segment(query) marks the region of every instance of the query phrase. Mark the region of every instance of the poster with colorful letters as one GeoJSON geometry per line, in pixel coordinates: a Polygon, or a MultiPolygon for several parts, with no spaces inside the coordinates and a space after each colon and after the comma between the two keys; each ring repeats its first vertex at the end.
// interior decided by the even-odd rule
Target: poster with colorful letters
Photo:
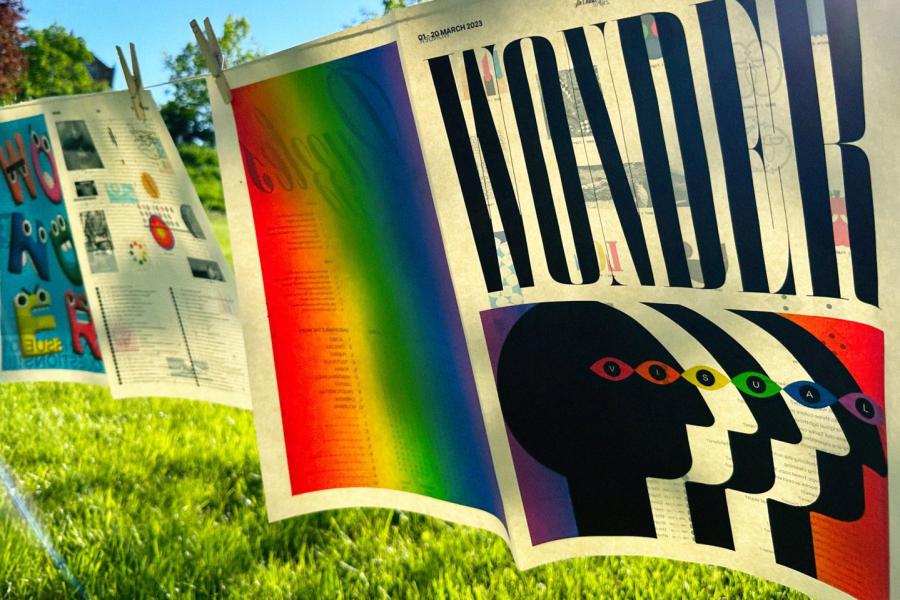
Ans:
{"type": "Polygon", "coordinates": [[[94,382],[105,382],[104,368],[94,320],[86,298],[83,275],[77,255],[60,177],[60,156],[54,152],[44,114],[35,114],[0,122],[0,152],[5,184],[0,192],[4,207],[0,214],[0,262],[3,268],[0,280],[0,327],[2,331],[2,378],[7,379],[47,378],[94,382]]]}

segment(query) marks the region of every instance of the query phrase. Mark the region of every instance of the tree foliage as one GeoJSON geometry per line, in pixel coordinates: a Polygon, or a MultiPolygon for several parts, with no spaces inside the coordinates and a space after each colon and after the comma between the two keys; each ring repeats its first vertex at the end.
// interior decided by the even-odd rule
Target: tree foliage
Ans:
{"type": "MultiPolygon", "coordinates": [[[[206,61],[195,42],[190,42],[177,54],[164,56],[164,63],[172,80],[177,80],[172,87],[172,98],[161,107],[162,115],[176,144],[195,143],[211,144],[213,140],[212,122],[205,82],[201,79],[182,81],[186,78],[196,77],[208,72],[206,61]]],[[[262,56],[262,51],[254,45],[249,44],[250,25],[245,17],[228,16],[218,37],[220,48],[224,56],[226,66],[234,66],[262,56]]]]}
{"type": "Polygon", "coordinates": [[[398,8],[402,8],[406,6],[405,0],[383,0],[384,12],[386,14],[392,10],[398,8]]]}
{"type": "Polygon", "coordinates": [[[19,25],[27,12],[22,0],[0,0],[0,100],[11,101],[17,94],[27,66],[27,58],[21,47],[26,43],[27,38],[19,25]]]}
{"type": "Polygon", "coordinates": [[[389,13],[392,10],[399,8],[404,8],[428,0],[382,0],[385,15],[389,13]]]}
{"type": "Polygon", "coordinates": [[[20,98],[26,99],[102,91],[108,88],[108,83],[104,81],[94,81],[88,70],[88,65],[93,62],[94,56],[88,48],[84,39],[67,30],[58,24],[54,24],[44,29],[25,28],[24,33],[29,38],[23,48],[28,60],[27,74],[21,85],[20,98]]]}
{"type": "Polygon", "coordinates": [[[220,180],[220,173],[216,148],[194,144],[183,144],[178,146],[178,150],[184,165],[194,185],[202,204],[207,210],[216,211],[225,211],[223,192],[220,180]]]}

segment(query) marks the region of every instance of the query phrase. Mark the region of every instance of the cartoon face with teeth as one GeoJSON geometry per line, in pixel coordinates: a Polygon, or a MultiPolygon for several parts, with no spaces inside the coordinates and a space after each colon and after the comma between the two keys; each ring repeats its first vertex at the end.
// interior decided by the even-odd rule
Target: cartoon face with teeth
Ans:
{"type": "Polygon", "coordinates": [[[41,222],[36,220],[34,224],[22,213],[13,212],[10,219],[11,223],[10,248],[8,263],[8,272],[21,275],[24,266],[30,259],[38,275],[42,280],[49,281],[49,266],[47,252],[47,233],[41,222]]]}
{"type": "Polygon", "coordinates": [[[42,331],[55,329],[56,323],[54,316],[48,313],[52,303],[50,293],[37,286],[33,292],[24,289],[13,298],[15,314],[23,356],[30,357],[56,353],[62,351],[62,341],[57,337],[42,339],[37,338],[37,334],[42,331]]]}
{"type": "Polygon", "coordinates": [[[72,239],[71,230],[67,221],[63,215],[59,214],[51,221],[51,231],[50,235],[53,248],[60,266],[67,278],[75,285],[82,285],[82,276],[72,239]]]}
{"type": "Polygon", "coordinates": [[[49,199],[55,203],[59,203],[62,198],[61,186],[55,161],[51,148],[49,139],[46,135],[42,135],[32,129],[30,132],[30,150],[33,167],[41,187],[49,199]],[[46,161],[49,165],[49,171],[44,170],[41,159],[42,154],[46,159],[46,161]]]}

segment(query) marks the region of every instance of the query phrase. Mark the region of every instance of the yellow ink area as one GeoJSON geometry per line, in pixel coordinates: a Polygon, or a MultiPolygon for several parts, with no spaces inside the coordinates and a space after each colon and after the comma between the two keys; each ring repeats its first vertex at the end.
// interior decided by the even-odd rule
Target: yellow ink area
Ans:
{"type": "Polygon", "coordinates": [[[721,389],[730,383],[729,378],[717,370],[710,367],[700,365],[693,367],[682,373],[682,377],[700,389],[704,389],[713,391],[721,389]]]}
{"type": "Polygon", "coordinates": [[[57,328],[54,316],[50,314],[35,314],[36,311],[47,309],[51,306],[52,301],[49,293],[41,288],[36,288],[34,292],[28,292],[24,290],[16,295],[13,300],[22,353],[25,357],[30,357],[56,353],[62,351],[62,341],[56,337],[44,339],[36,338],[39,332],[57,328]]]}
{"type": "Polygon", "coordinates": [[[159,188],[151,174],[147,172],[143,172],[141,177],[141,181],[143,186],[145,190],[151,198],[156,199],[160,198],[160,192],[159,188]]]}

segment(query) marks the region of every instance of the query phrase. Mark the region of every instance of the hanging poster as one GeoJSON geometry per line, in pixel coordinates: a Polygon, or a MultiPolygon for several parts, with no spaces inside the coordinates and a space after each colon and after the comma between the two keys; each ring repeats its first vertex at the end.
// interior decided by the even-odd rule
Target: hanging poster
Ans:
{"type": "Polygon", "coordinates": [[[109,385],[115,397],[166,396],[204,400],[249,408],[246,363],[234,279],[176,149],[149,95],[144,96],[145,118],[136,117],[128,92],[109,93],[46,99],[0,110],[0,143],[7,193],[0,215],[0,290],[2,338],[1,378],[27,381],[57,379],[109,385]]]}
{"type": "Polygon", "coordinates": [[[882,59],[900,53],[900,41],[890,28],[900,14],[895,2],[842,0],[612,0],[608,2],[436,2],[225,72],[235,97],[229,106],[211,89],[232,224],[247,342],[262,350],[249,356],[266,495],[271,518],[352,505],[411,507],[505,535],[520,568],[590,554],[640,554],[719,564],[771,579],[818,597],[890,598],[899,553],[888,523],[898,523],[896,494],[889,493],[898,429],[893,418],[900,307],[890,289],[898,274],[896,173],[900,78],[882,59]],[[419,466],[500,496],[500,510],[476,497],[426,486],[419,466]],[[373,458],[385,455],[404,461],[410,478],[398,482],[373,458]],[[432,446],[401,442],[385,431],[419,432],[432,446]],[[474,381],[474,395],[443,378],[451,368],[456,381],[474,381]],[[462,447],[443,445],[434,431],[446,433],[462,447]],[[372,465],[371,478],[351,470],[372,465]]]}

